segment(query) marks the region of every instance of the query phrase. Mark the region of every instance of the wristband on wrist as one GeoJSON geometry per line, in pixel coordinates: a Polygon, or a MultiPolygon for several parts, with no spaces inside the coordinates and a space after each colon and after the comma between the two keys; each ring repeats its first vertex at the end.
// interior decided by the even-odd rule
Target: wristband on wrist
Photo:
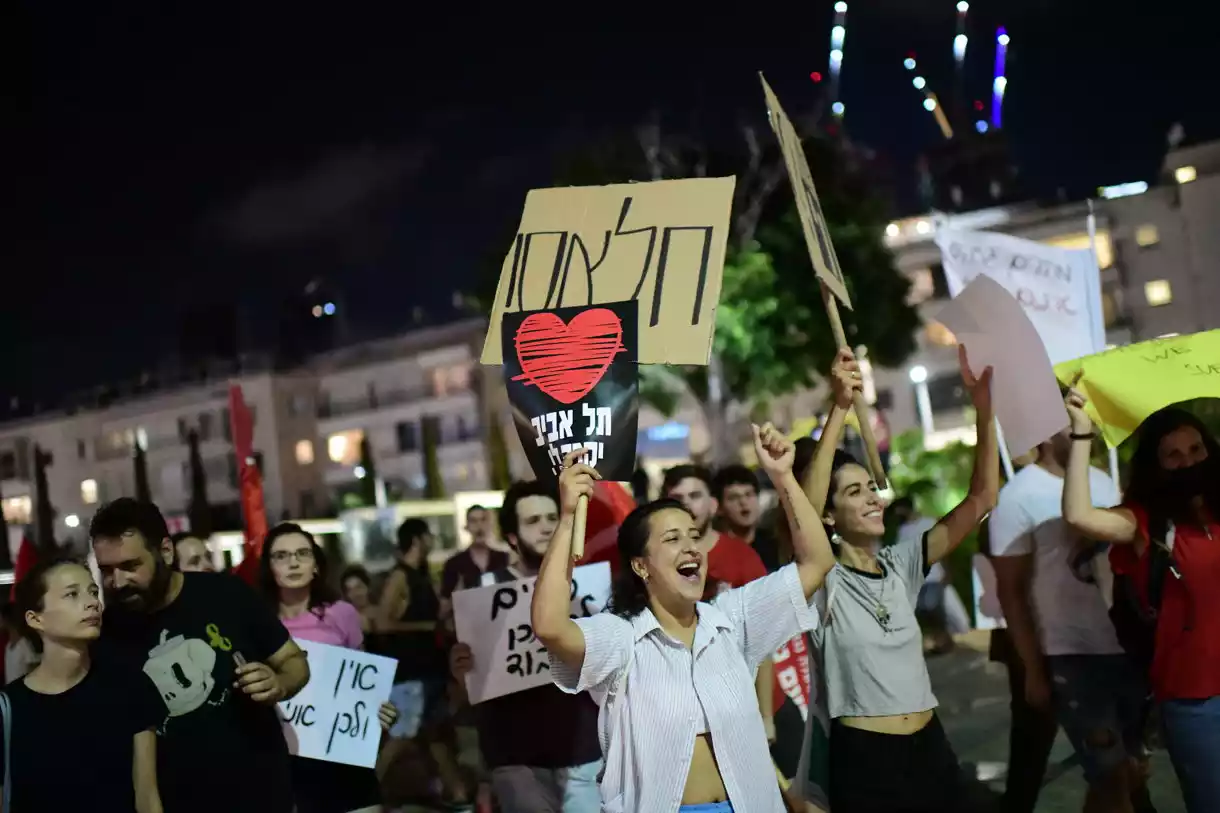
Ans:
{"type": "Polygon", "coordinates": [[[1096,438],[1096,432],[1079,433],[1073,432],[1068,435],[1072,441],[1091,441],[1096,438]]]}

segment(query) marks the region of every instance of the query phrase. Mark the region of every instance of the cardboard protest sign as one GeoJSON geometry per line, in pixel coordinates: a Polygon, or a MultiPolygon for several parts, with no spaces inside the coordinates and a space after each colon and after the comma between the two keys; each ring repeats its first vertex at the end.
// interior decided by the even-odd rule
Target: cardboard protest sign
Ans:
{"type": "Polygon", "coordinates": [[[795,196],[808,250],[816,276],[824,283],[841,303],[850,309],[852,305],[815,189],[800,137],[787,116],[770,86],[760,74],[771,125],[778,139],[795,196]]]}
{"type": "Polygon", "coordinates": [[[1021,455],[1066,427],[1068,419],[1046,348],[1024,309],[1010,293],[989,276],[977,276],[960,294],[942,307],[936,318],[954,333],[959,343],[965,345],[973,373],[978,376],[986,366],[993,366],[992,401],[1010,451],[1014,456],[1021,455]]]}
{"type": "Polygon", "coordinates": [[[295,639],[308,658],[310,669],[310,682],[294,697],[278,704],[290,753],[309,758],[370,768],[375,764],[381,738],[381,730],[378,715],[380,705],[388,701],[397,666],[397,660],[355,650],[295,639]]]}
{"type": "MultiPolygon", "coordinates": [[[[548,652],[532,631],[530,609],[535,577],[458,591],[452,595],[457,639],[471,646],[473,669],[466,675],[466,689],[472,704],[547,684],[551,682],[548,652]]],[[[573,569],[570,615],[575,618],[592,616],[604,608],[609,598],[611,578],[609,563],[601,562],[573,569]]]]}
{"type": "Polygon", "coordinates": [[[565,454],[580,445],[590,451],[585,460],[609,481],[628,481],[634,471],[638,416],[638,302],[624,302],[599,306],[506,314],[502,322],[503,372],[515,425],[537,479],[556,483],[565,454]]]}
{"type": "Polygon", "coordinates": [[[481,359],[484,364],[502,364],[501,321],[508,313],[596,305],[634,300],[639,302],[639,363],[706,365],[709,359],[725,254],[735,178],[701,178],[603,186],[536,189],[528,194],[520,226],[503,266],[481,359]]]}
{"type": "Polygon", "coordinates": [[[1055,372],[1061,382],[1075,385],[1087,398],[1086,410],[1111,446],[1117,446],[1127,439],[1149,415],[1167,406],[1199,398],[1220,398],[1220,329],[1154,340],[1121,347],[1056,366],[1055,372]]]}
{"type": "Polygon", "coordinates": [[[1025,310],[1047,349],[1051,362],[1055,364],[1101,351],[1105,345],[1105,331],[1101,300],[1100,273],[1093,251],[1063,249],[998,233],[939,230],[935,239],[941,250],[944,272],[951,296],[956,296],[978,275],[988,276],[1012,294],[1025,310]]]}

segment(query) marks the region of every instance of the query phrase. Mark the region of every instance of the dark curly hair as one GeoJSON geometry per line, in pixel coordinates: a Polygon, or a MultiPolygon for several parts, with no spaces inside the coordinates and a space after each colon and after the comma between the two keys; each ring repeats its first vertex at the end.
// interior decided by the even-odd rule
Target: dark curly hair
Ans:
{"type": "Polygon", "coordinates": [[[273,527],[265,537],[260,558],[258,581],[260,590],[268,602],[278,611],[280,596],[280,590],[272,571],[271,558],[273,544],[277,539],[290,534],[298,534],[306,538],[311,547],[317,571],[309,585],[309,610],[321,619],[324,615],[326,607],[342,599],[337,589],[330,584],[328,577],[328,562],[324,549],[317,543],[314,536],[295,523],[282,522],[273,527]]]}
{"type": "Polygon", "coordinates": [[[648,594],[646,584],[632,569],[632,559],[644,556],[651,531],[650,523],[653,516],[662,511],[671,509],[686,512],[684,505],[678,499],[663,498],[637,506],[623,521],[618,529],[617,544],[620,561],[620,568],[613,582],[609,610],[626,619],[632,619],[648,607],[648,594]]]}
{"type": "MultiPolygon", "coordinates": [[[[798,482],[804,484],[815,455],[817,444],[812,438],[804,437],[796,441],[793,472],[798,482]]],[[[852,455],[841,449],[836,449],[832,464],[831,477],[827,492],[824,513],[830,510],[834,505],[835,483],[838,472],[847,465],[852,464],[861,465],[852,455]]],[[[776,523],[780,544],[779,557],[782,564],[792,560],[791,531],[786,516],[781,513],[777,518],[776,523]]],[[[840,553],[840,546],[832,540],[835,539],[833,526],[824,525],[827,537],[836,556],[840,553]]]]}

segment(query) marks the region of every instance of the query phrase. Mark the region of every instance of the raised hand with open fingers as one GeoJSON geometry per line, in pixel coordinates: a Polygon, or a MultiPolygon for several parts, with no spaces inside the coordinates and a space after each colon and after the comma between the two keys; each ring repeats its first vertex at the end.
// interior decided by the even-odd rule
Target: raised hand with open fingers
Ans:
{"type": "Polygon", "coordinates": [[[769,422],[762,426],[752,425],[755,452],[760,465],[769,477],[775,478],[791,472],[794,460],[795,445],[769,422]]]}
{"type": "Polygon", "coordinates": [[[968,360],[966,347],[959,344],[958,348],[960,365],[963,382],[970,395],[972,403],[976,410],[980,412],[992,410],[992,397],[991,386],[993,374],[993,369],[989,364],[977,377],[973,374],[968,360]]]}
{"type": "Polygon", "coordinates": [[[583,462],[577,462],[589,452],[581,446],[570,451],[565,457],[559,479],[560,507],[564,514],[574,514],[581,495],[592,498],[595,481],[601,479],[601,475],[592,467],[583,462]]]}

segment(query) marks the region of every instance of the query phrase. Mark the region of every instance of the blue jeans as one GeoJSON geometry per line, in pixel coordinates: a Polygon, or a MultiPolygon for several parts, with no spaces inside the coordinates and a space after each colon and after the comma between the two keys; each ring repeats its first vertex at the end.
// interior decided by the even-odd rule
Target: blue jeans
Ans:
{"type": "Polygon", "coordinates": [[[733,813],[734,809],[730,801],[723,801],[721,802],[680,806],[679,813],[733,813]]]}
{"type": "Polygon", "coordinates": [[[1167,746],[1189,813],[1202,813],[1216,810],[1215,806],[1220,798],[1220,719],[1220,695],[1204,700],[1167,700],[1160,705],[1165,730],[1167,746]]]}

